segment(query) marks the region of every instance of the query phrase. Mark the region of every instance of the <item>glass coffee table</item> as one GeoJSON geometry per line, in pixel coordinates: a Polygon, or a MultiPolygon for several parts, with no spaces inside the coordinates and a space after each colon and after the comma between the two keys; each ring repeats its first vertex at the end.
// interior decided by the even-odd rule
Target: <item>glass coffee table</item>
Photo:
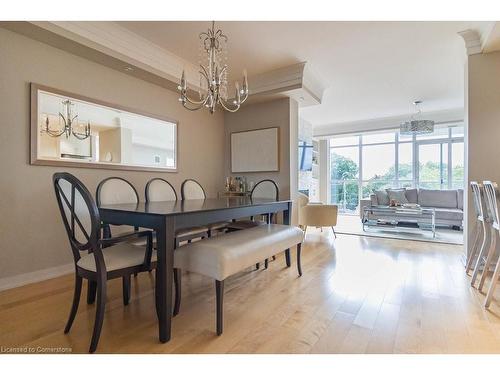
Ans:
{"type": "Polygon", "coordinates": [[[408,207],[372,206],[365,206],[363,209],[362,222],[364,231],[369,227],[402,230],[414,229],[431,231],[434,239],[436,235],[435,220],[435,208],[408,207]]]}

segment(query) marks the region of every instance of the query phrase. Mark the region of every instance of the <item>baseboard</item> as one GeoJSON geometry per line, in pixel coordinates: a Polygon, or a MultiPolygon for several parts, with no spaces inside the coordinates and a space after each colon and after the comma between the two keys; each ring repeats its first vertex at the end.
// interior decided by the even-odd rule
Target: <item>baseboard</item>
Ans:
{"type": "Polygon", "coordinates": [[[46,280],[60,276],[68,274],[74,271],[74,263],[70,263],[65,265],[54,267],[32,272],[9,277],[4,278],[0,279],[0,291],[10,289],[28,284],[46,280]]]}

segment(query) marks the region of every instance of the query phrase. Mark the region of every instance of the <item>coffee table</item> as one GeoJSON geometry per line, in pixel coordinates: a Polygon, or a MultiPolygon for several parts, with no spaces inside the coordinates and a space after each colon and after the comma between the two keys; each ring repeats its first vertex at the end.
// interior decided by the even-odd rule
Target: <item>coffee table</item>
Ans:
{"type": "Polygon", "coordinates": [[[364,206],[362,220],[363,228],[365,232],[367,227],[388,228],[400,230],[413,228],[407,224],[414,225],[414,228],[421,230],[427,230],[432,232],[432,236],[434,239],[436,235],[435,220],[435,208],[425,208],[417,207],[413,208],[403,207],[377,206],[364,206]]]}

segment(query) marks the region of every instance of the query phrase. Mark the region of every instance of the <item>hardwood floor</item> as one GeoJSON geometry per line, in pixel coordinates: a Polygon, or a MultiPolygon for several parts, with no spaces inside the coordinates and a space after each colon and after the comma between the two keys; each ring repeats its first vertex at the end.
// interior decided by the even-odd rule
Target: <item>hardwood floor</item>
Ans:
{"type": "MultiPolygon", "coordinates": [[[[226,281],[224,334],[218,338],[215,333],[215,293],[213,280],[194,274],[183,275],[183,303],[180,314],[174,318],[172,340],[165,344],[159,344],[153,296],[153,275],[143,274],[133,279],[131,302],[123,307],[120,279],[109,282],[107,310],[98,352],[144,353],[500,353],[500,293],[496,295],[489,312],[482,308],[483,296],[469,286],[469,278],[464,274],[460,246],[340,235],[335,241],[330,231],[319,232],[310,228],[303,249],[303,276],[298,279],[295,267],[285,269],[283,256],[271,263],[268,270],[247,270],[226,281]]],[[[69,335],[62,334],[72,300],[74,276],[70,275],[0,293],[0,347],[71,347],[73,352],[87,352],[94,318],[94,306],[87,305],[83,292],[79,311],[69,335]]]]}

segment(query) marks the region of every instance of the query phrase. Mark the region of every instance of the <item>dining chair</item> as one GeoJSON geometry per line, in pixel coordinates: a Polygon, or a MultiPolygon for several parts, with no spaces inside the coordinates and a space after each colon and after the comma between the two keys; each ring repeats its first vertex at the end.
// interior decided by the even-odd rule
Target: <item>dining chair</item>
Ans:
{"type": "Polygon", "coordinates": [[[480,271],[482,270],[478,287],[478,291],[482,291],[487,274],[496,251],[496,241],[500,229],[498,211],[496,199],[498,198],[496,194],[497,188],[496,183],[485,181],[483,183],[484,194],[489,220],[488,220],[490,228],[490,245],[488,249],[482,249],[477,258],[471,282],[471,286],[474,286],[480,271]]]}
{"type": "MultiPolygon", "coordinates": [[[[130,182],[123,178],[119,177],[110,177],[101,181],[98,185],[96,191],[96,200],[98,207],[102,204],[106,205],[111,204],[131,203],[135,204],[139,203],[139,196],[136,189],[130,182]]],[[[95,301],[96,289],[96,284],[90,280],[87,293],[87,303],[91,304],[95,301]]],[[[111,225],[103,222],[103,237],[108,238],[112,237],[111,225]]],[[[142,247],[146,245],[146,239],[141,239],[131,238],[129,241],[134,245],[142,247]]],[[[139,227],[134,227],[133,230],[138,231],[139,227]]]]}
{"type": "MultiPolygon", "coordinates": [[[[270,199],[275,201],[279,201],[279,189],[275,181],[269,179],[265,179],[258,182],[251,191],[250,196],[251,199],[255,199],[259,198],[266,199],[270,199]]],[[[271,213],[264,216],[266,221],[260,220],[254,220],[254,217],[250,217],[250,220],[239,220],[229,224],[228,229],[231,230],[241,230],[272,222],[274,217],[275,216],[271,213]]]]}
{"type": "MultiPolygon", "coordinates": [[[[279,201],[279,189],[275,181],[268,179],[264,179],[255,184],[250,194],[250,199],[256,199],[260,198],[265,199],[270,199],[275,201],[279,201]]],[[[273,213],[261,216],[266,220],[256,220],[253,216],[248,220],[240,220],[232,222],[228,226],[228,230],[232,231],[248,229],[254,227],[265,224],[269,224],[275,221],[276,217],[273,213]]],[[[266,270],[268,267],[268,259],[265,259],[264,264],[266,270]]],[[[256,263],[256,269],[260,269],[260,264],[256,263]]],[[[273,254],[273,260],[277,259],[273,254]]]]}
{"type": "MultiPolygon", "coordinates": [[[[492,219],[491,227],[492,225],[492,243],[495,244],[494,237],[496,241],[496,236],[500,234],[500,229],[498,207],[498,194],[497,196],[498,190],[497,184],[489,181],[484,181],[483,184],[491,214],[492,219]]],[[[490,283],[484,304],[485,307],[488,308],[492,299],[500,273],[500,259],[496,250],[496,246],[492,245],[485,262],[479,288],[481,290],[490,266],[490,265],[496,255],[496,263],[493,274],[491,278],[490,283]]]]}
{"type": "Polygon", "coordinates": [[[487,208],[485,207],[484,190],[483,185],[475,181],[471,181],[470,184],[471,188],[476,221],[473,233],[474,240],[466,263],[466,273],[468,274],[477,260],[478,255],[485,252],[484,250],[487,244],[488,232],[489,223],[487,226],[488,217],[487,214],[487,208]]]}
{"type": "MultiPolygon", "coordinates": [[[[193,179],[185,179],[181,185],[181,200],[201,200],[206,199],[206,194],[204,189],[200,183],[193,179]]],[[[220,223],[209,224],[208,237],[211,237],[214,231],[221,232],[225,232],[228,224],[227,222],[218,222],[220,223]]]]}
{"type": "Polygon", "coordinates": [[[91,194],[82,182],[72,174],[64,172],[53,174],[53,184],[58,205],[70,244],[75,268],[75,284],[74,295],[69,317],[64,332],[68,334],[74,321],[78,309],[82,286],[82,280],[86,279],[96,284],[97,302],[94,326],[89,352],[94,352],[98,344],[104,318],[107,288],[107,279],[122,278],[123,282],[123,293],[124,305],[128,304],[130,296],[130,280],[131,274],[150,270],[152,266],[156,261],[156,256],[153,252],[151,231],[136,231],[111,238],[103,238],[102,233],[102,225],[98,208],[91,194]],[[148,239],[146,248],[132,245],[128,241],[132,238],[144,238],[148,239]]]}
{"type": "MultiPolygon", "coordinates": [[[[146,184],[145,191],[145,196],[146,202],[173,201],[177,201],[177,194],[174,188],[167,180],[160,178],[153,178],[146,184]]],[[[175,246],[178,247],[181,242],[186,241],[190,244],[192,239],[199,238],[203,239],[208,236],[209,228],[205,226],[198,226],[177,230],[175,234],[175,246]]]]}
{"type": "MultiPolygon", "coordinates": [[[[103,180],[98,184],[96,192],[96,200],[98,207],[102,204],[106,205],[111,204],[131,203],[136,204],[139,202],[139,196],[136,189],[130,182],[123,178],[119,177],[110,177],[103,180]]],[[[104,230],[106,236],[111,236],[111,230],[109,225],[105,224],[104,230]]],[[[138,230],[138,227],[133,229],[138,230]]]]}

